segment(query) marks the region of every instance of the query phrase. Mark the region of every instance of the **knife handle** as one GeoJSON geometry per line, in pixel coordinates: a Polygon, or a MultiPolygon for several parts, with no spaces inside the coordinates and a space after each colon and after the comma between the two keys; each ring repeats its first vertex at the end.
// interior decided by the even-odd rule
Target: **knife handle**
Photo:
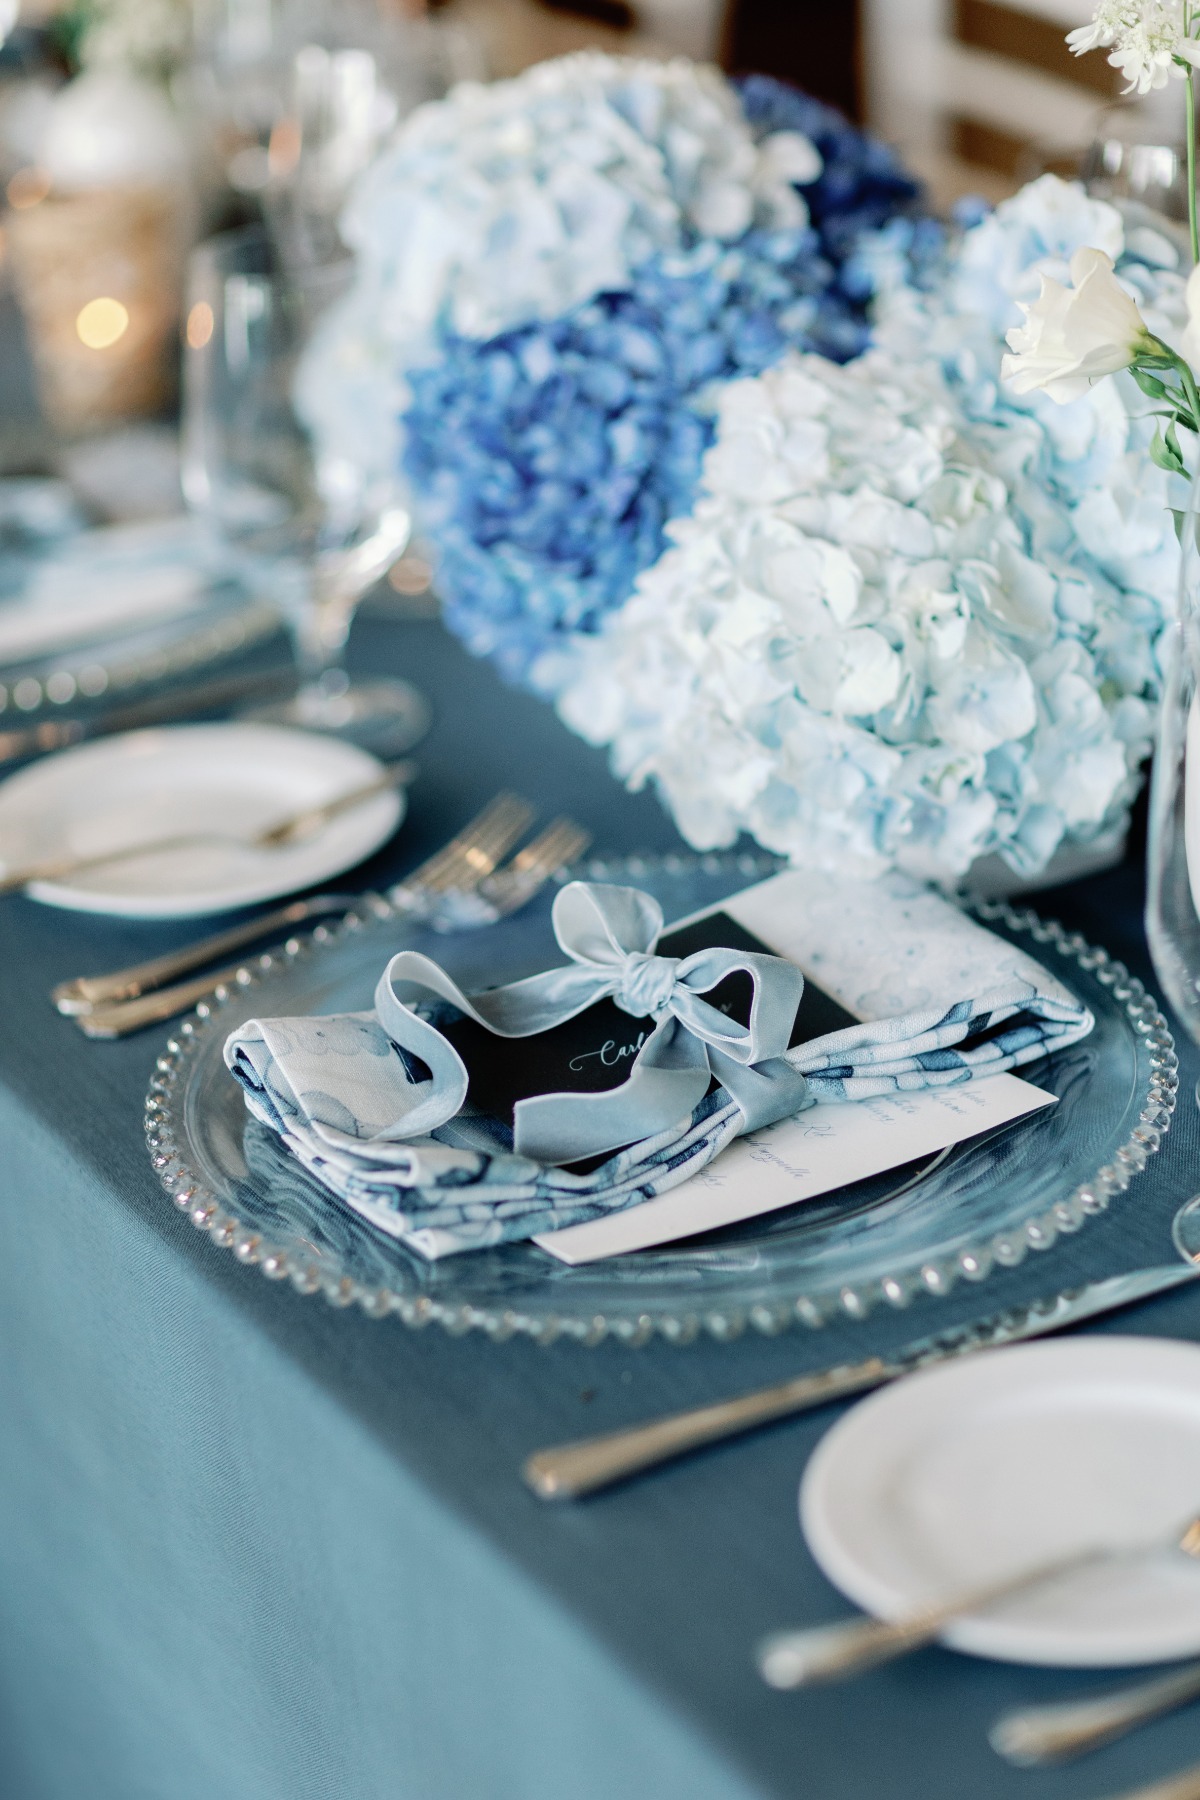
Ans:
{"type": "Polygon", "coordinates": [[[697,1448],[738,1434],[756,1426],[879,1386],[901,1373],[901,1367],[874,1356],[865,1361],[798,1378],[732,1399],[656,1420],[643,1425],[539,1451],[528,1459],[522,1468],[525,1482],[539,1498],[550,1500],[577,1498],[697,1448]]]}
{"type": "Polygon", "coordinates": [[[1200,1697],[1200,1664],[1194,1663],[1178,1672],[1089,1699],[1020,1709],[1001,1716],[988,1733],[992,1749],[1016,1766],[1029,1767],[1073,1758],[1123,1736],[1132,1729],[1200,1697]]]}

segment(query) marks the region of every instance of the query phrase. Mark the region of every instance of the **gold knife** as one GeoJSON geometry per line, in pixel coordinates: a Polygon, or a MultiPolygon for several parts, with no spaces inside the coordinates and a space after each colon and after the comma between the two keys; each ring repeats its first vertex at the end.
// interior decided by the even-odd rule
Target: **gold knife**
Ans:
{"type": "Polygon", "coordinates": [[[1040,1337],[1168,1290],[1200,1275],[1200,1266],[1173,1264],[1131,1272],[919,1339],[889,1357],[873,1356],[855,1364],[841,1365],[734,1398],[595,1437],[539,1451],[523,1464],[523,1478],[537,1496],[545,1500],[577,1499],[695,1449],[736,1436],[752,1428],[884,1385],[921,1367],[980,1350],[1040,1337]]]}

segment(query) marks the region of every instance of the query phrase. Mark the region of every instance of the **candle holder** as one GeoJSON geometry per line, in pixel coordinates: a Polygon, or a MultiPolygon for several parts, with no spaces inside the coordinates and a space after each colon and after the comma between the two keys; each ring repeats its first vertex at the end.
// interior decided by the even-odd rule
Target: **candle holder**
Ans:
{"type": "Polygon", "coordinates": [[[160,412],[175,396],[178,368],[178,327],[185,234],[181,219],[184,208],[177,188],[130,186],[71,193],[46,192],[8,215],[8,242],[14,283],[27,324],[43,409],[51,426],[63,437],[75,437],[117,422],[160,412]]]}

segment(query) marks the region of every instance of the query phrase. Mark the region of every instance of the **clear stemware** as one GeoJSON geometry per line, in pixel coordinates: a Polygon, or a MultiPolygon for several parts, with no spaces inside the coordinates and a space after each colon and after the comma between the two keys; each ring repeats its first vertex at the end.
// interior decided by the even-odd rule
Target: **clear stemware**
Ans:
{"type": "Polygon", "coordinates": [[[427,704],[408,683],[385,680],[350,684],[343,667],[343,652],[358,601],[403,553],[412,531],[409,515],[390,493],[375,489],[340,464],[333,478],[320,467],[295,401],[296,371],[304,350],[325,312],[346,290],[353,274],[350,259],[283,271],[264,231],[252,228],[219,236],[200,246],[190,263],[185,333],[182,453],[184,492],[189,505],[242,552],[255,585],[274,596],[291,631],[303,686],[283,714],[290,722],[331,730],[367,730],[381,734],[393,751],[415,743],[429,722],[427,704]]]}
{"type": "Polygon", "coordinates": [[[1182,222],[1188,218],[1187,167],[1186,147],[1176,117],[1153,96],[1149,102],[1120,104],[1107,109],[1098,121],[1097,134],[1083,159],[1080,174],[1088,193],[1116,204],[1137,207],[1182,222]]]}
{"type": "MultiPolygon", "coordinates": [[[[1146,926],[1151,954],[1160,983],[1194,1042],[1200,1043],[1200,538],[1200,475],[1192,485],[1180,526],[1181,554],[1177,615],[1169,628],[1164,689],[1151,782],[1147,877],[1146,926]]],[[[1200,1261],[1200,1194],[1176,1216],[1175,1242],[1183,1254],[1200,1261]]]]}
{"type": "Polygon", "coordinates": [[[219,175],[235,192],[260,202],[286,260],[316,262],[342,251],[336,221],[351,186],[380,150],[396,122],[425,100],[441,96],[456,80],[485,78],[486,62],[478,36],[467,22],[393,0],[194,0],[196,58],[189,73],[190,103],[204,123],[219,175]]]}

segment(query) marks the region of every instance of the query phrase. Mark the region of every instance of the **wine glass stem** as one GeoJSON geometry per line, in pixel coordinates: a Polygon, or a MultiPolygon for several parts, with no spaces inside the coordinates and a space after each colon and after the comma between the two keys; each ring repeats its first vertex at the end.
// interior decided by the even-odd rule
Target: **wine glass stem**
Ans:
{"type": "Polygon", "coordinates": [[[316,593],[314,583],[303,604],[293,610],[289,621],[295,657],[304,684],[324,687],[345,686],[344,655],[353,613],[353,605],[316,593]]]}

